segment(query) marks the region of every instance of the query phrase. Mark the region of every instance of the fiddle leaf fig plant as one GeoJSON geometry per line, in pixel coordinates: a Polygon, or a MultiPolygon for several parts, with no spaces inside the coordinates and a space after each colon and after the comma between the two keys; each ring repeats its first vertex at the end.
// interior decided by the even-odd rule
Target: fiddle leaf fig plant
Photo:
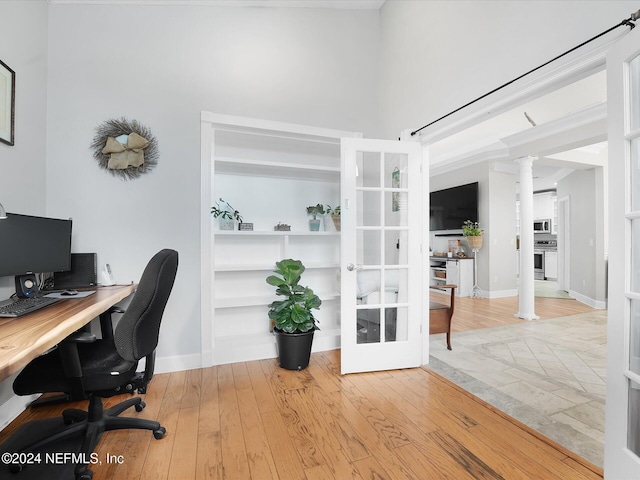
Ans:
{"type": "Polygon", "coordinates": [[[267,283],[276,287],[276,295],[286,298],[282,300],[276,300],[269,305],[268,317],[275,322],[275,328],[285,333],[302,333],[318,329],[316,320],[312,312],[313,309],[318,309],[322,303],[319,297],[309,287],[298,285],[305,268],[300,260],[284,259],[276,263],[275,275],[271,275],[266,278],[267,283]]]}

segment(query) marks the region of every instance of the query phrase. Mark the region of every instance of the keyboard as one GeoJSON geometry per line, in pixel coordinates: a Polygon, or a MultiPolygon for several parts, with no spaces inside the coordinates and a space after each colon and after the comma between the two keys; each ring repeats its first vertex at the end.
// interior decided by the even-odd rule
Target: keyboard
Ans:
{"type": "Polygon", "coordinates": [[[0,317],[18,317],[51,305],[60,301],[61,299],[45,297],[33,297],[29,298],[22,298],[15,300],[8,304],[4,305],[0,305],[0,317]]]}

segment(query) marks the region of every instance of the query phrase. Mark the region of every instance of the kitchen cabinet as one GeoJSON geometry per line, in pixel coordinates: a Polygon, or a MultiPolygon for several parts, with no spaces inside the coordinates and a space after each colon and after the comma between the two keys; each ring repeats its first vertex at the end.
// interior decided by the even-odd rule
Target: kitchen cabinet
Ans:
{"type": "Polygon", "coordinates": [[[541,219],[553,219],[555,215],[554,214],[554,203],[556,196],[556,192],[545,192],[543,193],[534,194],[533,201],[534,220],[541,219]]]}
{"type": "MultiPolygon", "coordinates": [[[[457,258],[439,257],[431,257],[430,262],[430,285],[437,285],[452,284],[457,286],[456,292],[456,296],[463,297],[470,297],[473,289],[473,266],[474,258],[469,258],[461,259],[457,258]]],[[[449,293],[448,291],[442,290],[442,293],[449,293]]]]}
{"type": "Polygon", "coordinates": [[[558,262],[557,251],[545,251],[544,261],[545,269],[545,280],[557,280],[558,272],[558,262]]]}

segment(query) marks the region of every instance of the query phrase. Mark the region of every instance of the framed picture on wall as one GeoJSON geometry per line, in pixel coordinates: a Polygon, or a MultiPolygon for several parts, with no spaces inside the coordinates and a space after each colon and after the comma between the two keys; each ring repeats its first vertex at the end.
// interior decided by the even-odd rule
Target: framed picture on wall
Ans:
{"type": "Polygon", "coordinates": [[[0,60],[0,141],[9,145],[14,145],[15,102],[15,72],[0,60]]]}

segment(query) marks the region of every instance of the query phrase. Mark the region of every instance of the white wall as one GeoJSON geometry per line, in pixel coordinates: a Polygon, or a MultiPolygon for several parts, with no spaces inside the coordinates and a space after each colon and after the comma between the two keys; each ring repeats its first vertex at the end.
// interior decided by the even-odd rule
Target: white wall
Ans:
{"type": "Polygon", "coordinates": [[[570,218],[571,223],[570,227],[571,243],[569,247],[570,263],[570,292],[586,303],[603,308],[607,299],[606,290],[607,281],[606,276],[606,264],[604,248],[603,205],[605,204],[603,194],[603,170],[600,166],[593,169],[576,171],[559,181],[557,187],[558,198],[569,197],[571,213],[570,218]]]}
{"type": "Polygon", "coordinates": [[[382,6],[381,19],[382,51],[380,81],[380,107],[381,135],[394,139],[403,128],[415,130],[530,70],[620,22],[638,9],[637,1],[595,1],[581,2],[561,0],[518,1],[435,0],[431,1],[389,0],[382,6]]]}
{"type": "MultiPolygon", "coordinates": [[[[47,47],[47,2],[21,1],[0,1],[0,17],[2,24],[0,31],[0,59],[16,72],[15,146],[9,146],[0,142],[0,201],[8,212],[41,215],[46,213],[45,200],[46,99],[47,47]]],[[[7,299],[14,291],[13,277],[0,277],[0,299],[7,299]]],[[[0,405],[13,396],[11,386],[13,378],[0,383],[0,405]]],[[[1,427],[4,419],[0,418],[1,427]]]]}
{"type": "MultiPolygon", "coordinates": [[[[45,213],[45,160],[46,138],[47,10],[46,2],[22,1],[12,1],[0,2],[0,15],[3,25],[0,29],[0,59],[16,72],[15,146],[0,143],[0,201],[8,212],[41,215],[45,213]]],[[[13,290],[13,277],[7,278],[0,277],[0,298],[6,298],[13,290]]]]}
{"type": "Polygon", "coordinates": [[[49,91],[47,165],[47,214],[74,217],[74,251],[98,251],[99,263],[110,262],[118,282],[138,280],[145,263],[159,248],[170,247],[180,251],[180,265],[174,290],[165,314],[158,352],[160,367],[170,360],[173,368],[198,366],[200,350],[200,228],[200,110],[367,132],[376,130],[376,103],[379,43],[378,11],[358,11],[305,9],[153,6],[53,5],[49,6],[49,91]],[[99,169],[89,148],[97,125],[106,120],[123,116],[138,120],[150,128],[159,141],[160,159],[154,173],[126,183],[99,169]]]}

